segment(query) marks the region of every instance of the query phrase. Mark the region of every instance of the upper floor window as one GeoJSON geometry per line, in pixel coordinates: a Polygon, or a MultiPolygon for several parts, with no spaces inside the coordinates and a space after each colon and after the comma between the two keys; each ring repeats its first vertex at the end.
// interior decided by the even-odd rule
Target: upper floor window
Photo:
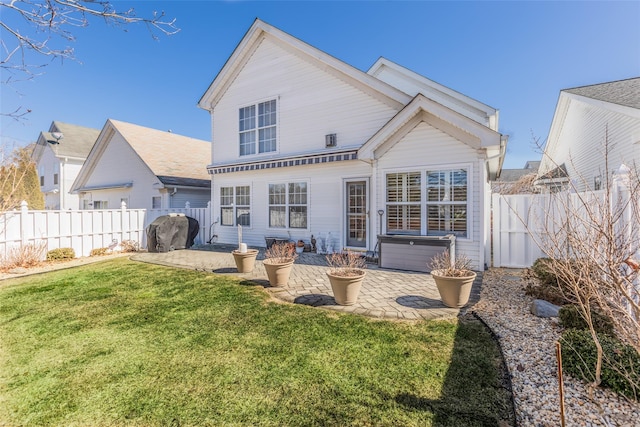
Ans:
{"type": "Polygon", "coordinates": [[[220,192],[221,218],[221,225],[233,226],[238,225],[245,227],[251,226],[251,199],[249,186],[237,186],[235,187],[221,187],[220,192]]]}
{"type": "Polygon", "coordinates": [[[239,152],[240,156],[250,155],[258,153],[264,153],[276,151],[277,116],[276,111],[276,100],[267,101],[244,107],[239,109],[239,152]]]}
{"type": "Polygon", "coordinates": [[[58,185],[59,183],[59,170],[60,166],[59,163],[55,162],[54,165],[53,183],[54,185],[58,185]]]}

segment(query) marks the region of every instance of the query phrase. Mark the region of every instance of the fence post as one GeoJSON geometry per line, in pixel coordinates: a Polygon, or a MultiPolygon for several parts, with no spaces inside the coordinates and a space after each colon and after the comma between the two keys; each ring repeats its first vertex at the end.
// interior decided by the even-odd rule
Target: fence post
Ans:
{"type": "Polygon", "coordinates": [[[20,205],[21,209],[20,214],[20,229],[21,243],[21,247],[26,245],[28,241],[26,234],[26,226],[28,219],[28,204],[24,199],[20,205]]]}

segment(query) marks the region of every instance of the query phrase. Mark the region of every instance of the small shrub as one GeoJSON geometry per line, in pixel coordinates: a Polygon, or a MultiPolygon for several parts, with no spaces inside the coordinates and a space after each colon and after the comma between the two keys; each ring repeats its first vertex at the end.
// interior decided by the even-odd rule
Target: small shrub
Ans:
{"type": "MultiPolygon", "coordinates": [[[[640,388],[640,356],[633,347],[624,344],[615,338],[602,334],[597,334],[603,349],[603,362],[600,385],[637,401],[640,388]]],[[[562,347],[562,360],[563,370],[573,376],[589,382],[594,382],[597,350],[589,331],[574,329],[564,331],[560,340],[562,347]]]]}
{"type": "Polygon", "coordinates": [[[472,260],[465,255],[457,255],[453,261],[451,258],[449,250],[445,250],[438,254],[432,257],[429,263],[430,270],[439,270],[443,276],[452,277],[464,277],[473,276],[473,272],[471,268],[472,260]]]}
{"type": "Polygon", "coordinates": [[[360,254],[350,251],[343,253],[335,253],[327,255],[326,258],[328,264],[330,268],[330,273],[337,276],[348,277],[359,276],[363,274],[366,267],[366,261],[360,254]]]}
{"type": "Polygon", "coordinates": [[[43,260],[47,246],[46,242],[40,242],[31,244],[23,245],[11,249],[5,259],[0,264],[0,268],[7,270],[20,267],[25,268],[36,266],[43,260]]]}
{"type": "Polygon", "coordinates": [[[106,255],[109,249],[105,247],[103,248],[96,248],[91,250],[90,255],[91,256],[99,256],[106,255]]]}
{"type": "Polygon", "coordinates": [[[291,243],[283,242],[281,243],[275,243],[269,248],[265,252],[265,256],[266,260],[270,260],[271,263],[284,263],[289,262],[296,259],[297,255],[295,251],[295,245],[291,243]]]}
{"type": "Polygon", "coordinates": [[[551,271],[550,267],[553,260],[549,258],[537,258],[531,268],[534,275],[539,279],[542,284],[547,285],[557,285],[558,280],[555,274],[551,271]]]}
{"type": "Polygon", "coordinates": [[[552,270],[552,264],[553,260],[549,258],[538,258],[531,267],[532,278],[525,288],[525,294],[534,297],[532,298],[541,299],[557,305],[563,305],[571,302],[567,297],[567,293],[563,291],[563,283],[552,270]]]}
{"type": "Polygon", "coordinates": [[[48,251],[46,257],[47,261],[58,261],[74,259],[75,257],[75,252],[73,248],[60,248],[56,249],[48,251]]]}
{"type": "Polygon", "coordinates": [[[133,240],[123,240],[120,244],[122,253],[123,252],[137,252],[140,250],[140,246],[138,242],[133,240]]]}
{"type": "MultiPolygon", "coordinates": [[[[561,323],[564,328],[571,329],[569,328],[584,330],[588,330],[589,328],[578,307],[573,304],[569,304],[562,307],[559,311],[559,318],[561,323]]],[[[596,311],[591,310],[591,316],[594,328],[596,332],[611,336],[614,336],[614,330],[613,323],[610,318],[596,311]]]]}

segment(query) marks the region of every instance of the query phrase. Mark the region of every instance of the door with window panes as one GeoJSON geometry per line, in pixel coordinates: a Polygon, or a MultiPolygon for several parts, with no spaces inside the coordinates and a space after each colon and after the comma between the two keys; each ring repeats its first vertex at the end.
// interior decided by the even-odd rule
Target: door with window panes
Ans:
{"type": "Polygon", "coordinates": [[[359,181],[351,181],[346,183],[346,244],[350,247],[366,248],[367,240],[367,184],[364,179],[359,181]]]}

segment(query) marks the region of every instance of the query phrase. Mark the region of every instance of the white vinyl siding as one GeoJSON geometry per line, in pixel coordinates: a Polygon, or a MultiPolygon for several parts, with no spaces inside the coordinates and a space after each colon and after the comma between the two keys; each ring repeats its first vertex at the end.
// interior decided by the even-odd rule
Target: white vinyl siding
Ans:
{"type": "MultiPolygon", "coordinates": [[[[267,37],[260,44],[216,105],[212,116],[213,158],[215,163],[233,162],[245,159],[239,156],[238,133],[239,108],[255,105],[258,117],[257,102],[276,100],[277,136],[276,151],[270,151],[284,156],[289,153],[306,153],[325,149],[325,135],[336,133],[339,148],[359,146],[399,111],[384,103],[322,68],[304,60],[279,46],[267,37]]],[[[256,146],[256,158],[260,155],[256,146]]]]}

